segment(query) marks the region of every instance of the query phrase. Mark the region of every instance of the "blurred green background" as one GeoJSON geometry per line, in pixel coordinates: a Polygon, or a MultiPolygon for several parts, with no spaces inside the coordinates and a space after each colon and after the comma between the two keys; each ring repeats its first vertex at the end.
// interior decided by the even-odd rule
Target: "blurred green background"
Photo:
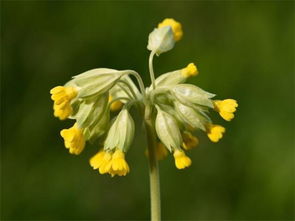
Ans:
{"type": "Polygon", "coordinates": [[[56,85],[64,84],[72,76],[93,68],[104,67],[119,69],[133,69],[142,74],[146,84],[150,84],[147,69],[148,52],[146,48],[148,34],[163,18],[172,17],[183,23],[184,37],[171,52],[166,53],[155,59],[155,70],[157,74],[181,68],[192,62],[197,63],[201,74],[190,81],[222,98],[233,98],[238,100],[239,106],[235,119],[230,123],[225,122],[212,112],[214,121],[225,126],[227,130],[225,137],[217,144],[210,143],[204,134],[199,134],[200,146],[188,153],[194,162],[189,169],[182,171],[176,169],[171,156],[160,162],[162,198],[162,215],[164,220],[294,220],[294,169],[295,165],[294,138],[294,94],[295,24],[294,1],[227,1],[195,2],[191,1],[153,2],[121,1],[108,2],[86,1],[51,1],[2,1],[1,28],[1,220],[39,220],[43,219],[56,220],[149,220],[149,186],[147,161],[143,153],[145,149],[140,124],[137,125],[137,137],[127,156],[131,171],[126,177],[112,178],[100,175],[89,166],[88,159],[97,151],[97,147],[89,145],[80,157],[69,155],[58,132],[71,125],[71,121],[61,122],[53,117],[49,90],[56,85]]]}

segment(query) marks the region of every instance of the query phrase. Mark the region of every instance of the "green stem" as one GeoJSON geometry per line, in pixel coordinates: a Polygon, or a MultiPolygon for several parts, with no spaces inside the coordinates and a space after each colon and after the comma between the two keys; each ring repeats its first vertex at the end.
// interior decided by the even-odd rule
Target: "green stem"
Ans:
{"type": "Polygon", "coordinates": [[[145,125],[147,137],[148,147],[149,164],[150,186],[151,208],[151,220],[154,221],[160,221],[161,219],[161,215],[160,184],[158,162],[156,156],[155,147],[156,149],[156,138],[155,131],[153,123],[151,119],[151,106],[148,104],[145,109],[145,125]]]}
{"type": "Polygon", "coordinates": [[[149,59],[149,71],[152,84],[154,90],[156,86],[155,83],[155,76],[153,68],[153,58],[155,54],[155,53],[153,50],[150,54],[149,59]]]}

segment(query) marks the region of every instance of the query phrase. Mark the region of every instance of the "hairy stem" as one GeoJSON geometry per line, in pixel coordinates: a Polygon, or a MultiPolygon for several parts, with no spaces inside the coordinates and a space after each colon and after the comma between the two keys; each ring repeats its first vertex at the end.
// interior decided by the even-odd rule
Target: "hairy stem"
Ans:
{"type": "Polygon", "coordinates": [[[145,109],[145,125],[147,137],[148,149],[149,166],[150,184],[151,209],[151,220],[154,221],[160,221],[161,219],[161,209],[160,190],[160,184],[159,175],[158,162],[156,156],[155,147],[156,149],[156,138],[154,126],[151,117],[151,106],[148,104],[145,109]]]}

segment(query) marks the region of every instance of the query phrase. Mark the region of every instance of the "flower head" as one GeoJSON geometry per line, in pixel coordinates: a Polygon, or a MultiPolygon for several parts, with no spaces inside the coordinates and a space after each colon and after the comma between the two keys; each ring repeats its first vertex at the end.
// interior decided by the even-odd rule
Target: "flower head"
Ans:
{"type": "Polygon", "coordinates": [[[206,133],[211,142],[218,142],[223,136],[225,128],[219,125],[213,124],[209,116],[210,110],[215,109],[222,118],[228,121],[234,118],[234,113],[238,105],[234,99],[218,100],[213,100],[214,95],[192,84],[186,83],[188,78],[199,74],[198,69],[194,63],[189,63],[186,67],[164,73],[155,79],[153,65],[154,55],[159,55],[172,49],[177,41],[181,39],[183,35],[182,27],[180,23],[171,18],[166,18],[149,34],[147,48],[151,51],[149,59],[149,68],[152,84],[146,88],[138,72],[131,70],[117,70],[109,68],[95,68],[77,75],[63,86],[54,87],[50,92],[55,116],[62,120],[69,118],[75,121],[75,125],[68,129],[63,129],[60,133],[64,141],[65,146],[71,154],[81,154],[87,141],[93,143],[97,141],[104,147],[89,160],[90,165],[101,174],[108,174],[112,176],[124,176],[128,174],[130,169],[125,157],[133,141],[136,125],[133,120],[132,114],[134,108],[139,109],[140,119],[144,119],[148,138],[150,141],[148,150],[152,152],[146,156],[151,157],[150,162],[163,159],[169,152],[173,154],[177,169],[183,169],[189,167],[193,161],[183,152],[197,146],[200,140],[192,134],[195,130],[200,130],[206,133]]]}
{"type": "Polygon", "coordinates": [[[170,26],[172,29],[174,36],[175,41],[179,41],[182,38],[183,34],[182,27],[181,23],[178,22],[171,18],[167,18],[162,21],[162,22],[158,24],[158,28],[167,27],[165,26],[170,26]]]}
{"type": "Polygon", "coordinates": [[[68,129],[63,129],[60,133],[61,136],[63,137],[65,146],[65,147],[70,150],[68,151],[72,154],[78,155],[79,154],[82,152],[85,146],[85,140],[83,135],[83,131],[79,128],[78,128],[77,124],[74,124],[74,126],[68,129]]]}
{"type": "Polygon", "coordinates": [[[190,158],[186,156],[184,152],[180,150],[175,150],[173,155],[175,160],[175,166],[179,169],[183,169],[190,166],[192,162],[190,158]]]}
{"type": "Polygon", "coordinates": [[[234,117],[234,112],[235,112],[237,107],[238,107],[237,101],[233,99],[227,99],[223,100],[218,100],[214,101],[214,109],[219,112],[220,116],[225,120],[229,121],[233,119],[234,117]]]}

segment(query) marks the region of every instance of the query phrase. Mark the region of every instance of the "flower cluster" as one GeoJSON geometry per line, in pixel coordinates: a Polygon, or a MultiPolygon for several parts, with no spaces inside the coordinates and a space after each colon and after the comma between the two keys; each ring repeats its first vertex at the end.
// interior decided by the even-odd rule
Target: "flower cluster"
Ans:
{"type": "Polygon", "coordinates": [[[135,128],[133,119],[129,112],[132,107],[138,108],[144,114],[146,106],[151,107],[151,117],[157,137],[157,144],[155,148],[156,155],[158,160],[163,159],[169,152],[174,154],[175,164],[178,169],[183,169],[190,166],[192,161],[184,152],[197,146],[199,142],[198,138],[193,135],[193,131],[200,130],[204,131],[212,142],[218,142],[223,136],[225,128],[219,125],[213,124],[208,115],[210,109],[216,110],[224,120],[229,121],[233,118],[238,104],[234,99],[218,100],[213,100],[214,95],[194,85],[184,83],[188,78],[198,75],[199,71],[194,63],[190,63],[186,67],[160,75],[158,78],[154,79],[152,60],[154,55],[159,55],[172,49],[177,41],[183,37],[182,25],[173,19],[165,19],[150,34],[147,48],[151,51],[149,66],[152,83],[149,87],[145,88],[139,74],[132,70],[117,70],[105,68],[94,69],[75,76],[63,86],[54,87],[50,92],[52,96],[54,115],[61,120],[70,119],[76,121],[71,128],[62,130],[60,134],[64,140],[64,144],[71,154],[80,154],[83,150],[87,141],[92,142],[97,140],[102,144],[98,151],[90,160],[90,165],[101,174],[124,176],[130,171],[129,165],[126,161],[125,156],[133,140],[135,128]],[[139,89],[131,78],[132,76],[138,81],[139,89]]]}

